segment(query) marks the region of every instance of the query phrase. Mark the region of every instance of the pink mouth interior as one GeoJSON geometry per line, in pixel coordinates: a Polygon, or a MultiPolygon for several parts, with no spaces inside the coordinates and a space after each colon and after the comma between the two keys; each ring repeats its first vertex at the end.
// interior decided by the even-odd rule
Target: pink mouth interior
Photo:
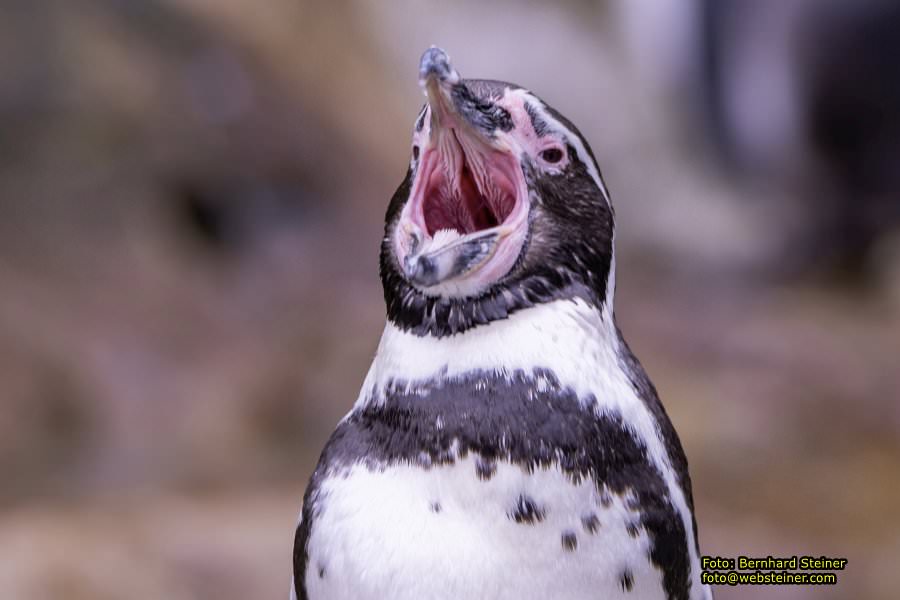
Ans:
{"type": "Polygon", "coordinates": [[[452,229],[463,235],[491,228],[503,223],[512,212],[516,204],[516,185],[512,169],[516,168],[515,161],[509,154],[491,149],[471,149],[467,155],[455,138],[452,142],[432,151],[432,160],[423,161],[423,176],[427,177],[423,192],[422,213],[428,234],[433,235],[437,230],[452,229]],[[456,169],[455,177],[450,171],[451,167],[456,169]]]}

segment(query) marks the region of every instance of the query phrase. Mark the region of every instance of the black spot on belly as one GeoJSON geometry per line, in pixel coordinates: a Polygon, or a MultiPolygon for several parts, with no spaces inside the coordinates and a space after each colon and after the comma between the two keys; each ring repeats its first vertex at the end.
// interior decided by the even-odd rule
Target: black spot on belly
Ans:
{"type": "Polygon", "coordinates": [[[479,456],[476,460],[476,474],[479,479],[485,481],[490,480],[496,472],[496,463],[493,461],[486,460],[479,456]]]}
{"type": "Polygon", "coordinates": [[[626,522],[626,530],[629,535],[633,538],[637,538],[639,534],[640,526],[637,522],[633,521],[626,522]]]}
{"type": "Polygon", "coordinates": [[[523,494],[518,497],[517,502],[512,512],[508,513],[508,517],[518,523],[534,524],[543,520],[546,514],[546,510],[538,505],[533,499],[523,494]]]}
{"type": "Polygon", "coordinates": [[[589,533],[593,534],[598,530],[600,526],[600,522],[598,518],[593,512],[589,514],[585,515],[581,519],[584,530],[589,533]]]}
{"type": "Polygon", "coordinates": [[[608,490],[604,489],[600,497],[600,501],[603,507],[606,508],[610,507],[612,503],[612,498],[608,490]]]}
{"type": "Polygon", "coordinates": [[[326,569],[324,565],[320,563],[318,565],[318,576],[320,579],[324,579],[326,574],[326,569]]]}
{"type": "Polygon", "coordinates": [[[571,552],[577,549],[577,538],[575,533],[571,531],[564,531],[561,537],[561,543],[564,550],[571,552]]]}
{"type": "Polygon", "coordinates": [[[435,513],[436,514],[440,513],[442,510],[442,505],[438,502],[436,501],[431,503],[429,509],[430,507],[431,512],[435,513]]]}
{"type": "Polygon", "coordinates": [[[620,574],[620,584],[623,591],[631,591],[633,588],[634,580],[632,571],[627,568],[620,574]]]}

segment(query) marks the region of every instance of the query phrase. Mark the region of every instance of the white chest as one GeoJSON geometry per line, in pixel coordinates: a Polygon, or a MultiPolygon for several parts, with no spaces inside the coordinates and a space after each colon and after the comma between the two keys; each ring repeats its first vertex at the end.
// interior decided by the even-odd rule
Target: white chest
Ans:
{"type": "Polygon", "coordinates": [[[638,516],[626,507],[626,498],[599,491],[592,481],[575,483],[557,468],[539,469],[530,474],[510,463],[498,463],[489,479],[477,476],[477,459],[471,455],[452,464],[425,469],[415,466],[394,466],[376,472],[357,465],[345,476],[323,481],[320,511],[310,536],[307,588],[311,600],[354,599],[523,599],[664,598],[660,574],[649,561],[647,535],[633,526],[638,516]]]}

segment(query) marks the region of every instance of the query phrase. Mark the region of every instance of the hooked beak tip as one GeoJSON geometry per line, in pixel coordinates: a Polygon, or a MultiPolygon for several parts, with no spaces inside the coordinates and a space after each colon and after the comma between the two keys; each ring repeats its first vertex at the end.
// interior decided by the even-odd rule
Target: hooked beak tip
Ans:
{"type": "Polygon", "coordinates": [[[435,84],[442,85],[453,85],[459,82],[460,78],[458,72],[454,69],[446,52],[442,49],[436,46],[430,46],[423,54],[420,60],[419,71],[419,83],[427,92],[430,87],[435,84]]]}

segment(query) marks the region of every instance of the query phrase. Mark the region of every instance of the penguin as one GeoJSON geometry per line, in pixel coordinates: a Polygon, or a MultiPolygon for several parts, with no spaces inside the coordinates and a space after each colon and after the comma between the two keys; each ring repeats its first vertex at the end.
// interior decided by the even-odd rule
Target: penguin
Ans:
{"type": "Polygon", "coordinates": [[[427,101],[415,121],[408,172],[388,205],[379,261],[388,321],[357,400],[328,441],[306,490],[294,541],[292,598],[300,600],[581,599],[617,598],[682,600],[712,598],[708,587],[701,584],[698,540],[686,457],[654,387],[617,328],[613,312],[615,280],[614,217],[610,197],[590,146],[571,122],[524,87],[493,80],[462,79],[443,50],[432,46],[422,55],[418,76],[427,101]]]}

